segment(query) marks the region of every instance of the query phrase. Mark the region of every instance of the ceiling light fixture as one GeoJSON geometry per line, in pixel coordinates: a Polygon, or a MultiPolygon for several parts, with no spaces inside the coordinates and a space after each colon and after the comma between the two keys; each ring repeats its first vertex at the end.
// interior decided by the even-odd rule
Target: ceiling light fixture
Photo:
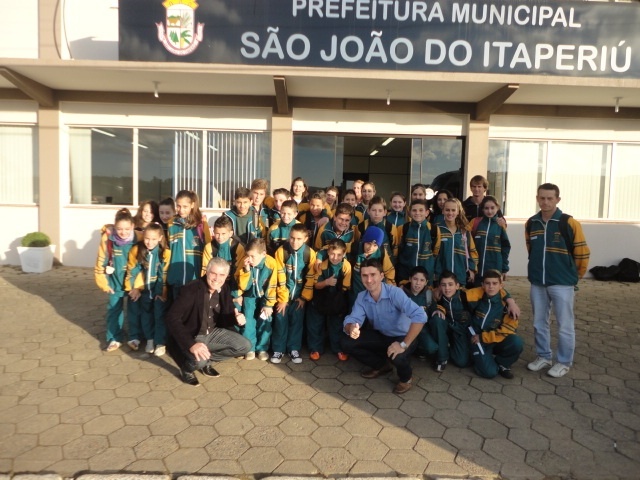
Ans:
{"type": "Polygon", "coordinates": [[[391,90],[387,90],[387,97],[386,102],[389,107],[391,100],[391,94],[390,96],[391,90]]]}
{"type": "Polygon", "coordinates": [[[378,154],[379,152],[379,150],[375,149],[372,152],[371,150],[370,156],[374,156],[378,154]]]}
{"type": "Polygon", "coordinates": [[[156,81],[153,81],[154,89],[154,96],[155,98],[159,98],[159,94],[158,87],[160,82],[156,81]]]}
{"type": "Polygon", "coordinates": [[[617,113],[619,113],[619,109],[620,101],[622,98],[623,97],[614,97],[616,101],[615,104],[614,112],[617,113]]]}
{"type": "Polygon", "coordinates": [[[383,146],[383,147],[388,145],[393,141],[395,140],[395,137],[389,137],[380,145],[383,146]]]}

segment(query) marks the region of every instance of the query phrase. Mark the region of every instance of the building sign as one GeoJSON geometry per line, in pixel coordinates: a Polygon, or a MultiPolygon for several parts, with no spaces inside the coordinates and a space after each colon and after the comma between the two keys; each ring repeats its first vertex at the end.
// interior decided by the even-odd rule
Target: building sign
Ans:
{"type": "Polygon", "coordinates": [[[640,78],[640,4],[560,1],[507,1],[334,0],[160,0],[119,0],[120,60],[187,62],[227,64],[450,72],[540,74],[587,77],[640,78]]]}

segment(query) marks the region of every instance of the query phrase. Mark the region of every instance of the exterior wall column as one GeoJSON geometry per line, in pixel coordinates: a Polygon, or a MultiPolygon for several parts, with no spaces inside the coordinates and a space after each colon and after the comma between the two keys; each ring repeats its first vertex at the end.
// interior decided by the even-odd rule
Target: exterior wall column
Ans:
{"type": "Polygon", "coordinates": [[[59,136],[60,132],[59,115],[57,108],[50,109],[40,108],[38,115],[38,160],[39,182],[39,201],[38,218],[39,230],[47,234],[56,246],[55,256],[59,261],[61,248],[61,210],[62,206],[60,189],[61,185],[59,136]]]}
{"type": "Polygon", "coordinates": [[[271,168],[270,185],[271,189],[284,187],[288,189],[291,183],[293,172],[293,141],[292,120],[292,116],[282,116],[273,114],[271,124],[272,128],[271,149],[271,168]]]}
{"type": "Polygon", "coordinates": [[[465,158],[466,156],[466,165],[464,171],[464,177],[463,192],[466,192],[462,200],[468,197],[471,193],[469,186],[469,181],[473,176],[478,175],[487,176],[488,167],[489,139],[489,122],[480,122],[469,120],[467,127],[466,138],[467,136],[465,158]]]}

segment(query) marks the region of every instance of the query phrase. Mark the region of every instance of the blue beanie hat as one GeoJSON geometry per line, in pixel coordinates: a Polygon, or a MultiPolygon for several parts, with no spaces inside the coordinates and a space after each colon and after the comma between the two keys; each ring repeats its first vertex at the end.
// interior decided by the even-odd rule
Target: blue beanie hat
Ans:
{"type": "Polygon", "coordinates": [[[373,226],[369,226],[364,233],[362,240],[363,243],[367,243],[375,241],[378,246],[382,246],[384,239],[384,232],[379,227],[373,226]]]}

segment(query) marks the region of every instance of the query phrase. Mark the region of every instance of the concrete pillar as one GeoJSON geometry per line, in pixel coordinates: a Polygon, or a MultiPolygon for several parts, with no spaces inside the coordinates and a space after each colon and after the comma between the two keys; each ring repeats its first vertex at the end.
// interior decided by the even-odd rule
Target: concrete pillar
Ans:
{"type": "Polygon", "coordinates": [[[47,234],[56,246],[55,258],[59,260],[61,248],[61,210],[62,206],[61,197],[61,180],[59,137],[60,133],[59,113],[57,108],[48,109],[40,107],[38,115],[38,142],[39,186],[39,216],[38,220],[39,230],[47,234]]]}
{"type": "Polygon", "coordinates": [[[292,179],[293,169],[293,141],[292,120],[292,116],[283,116],[273,115],[271,124],[272,128],[271,157],[271,174],[270,183],[271,189],[284,187],[289,188],[292,179]]]}
{"type": "Polygon", "coordinates": [[[39,60],[59,59],[60,57],[56,45],[61,45],[60,36],[60,30],[58,22],[60,21],[60,15],[56,15],[56,10],[64,8],[64,3],[57,0],[38,0],[39,44],[39,60]]]}
{"type": "Polygon", "coordinates": [[[463,200],[471,194],[469,187],[469,181],[473,176],[478,175],[487,176],[488,166],[489,138],[489,122],[478,122],[469,120],[466,134],[467,138],[465,155],[466,159],[466,163],[464,171],[463,188],[464,195],[463,200]]]}

